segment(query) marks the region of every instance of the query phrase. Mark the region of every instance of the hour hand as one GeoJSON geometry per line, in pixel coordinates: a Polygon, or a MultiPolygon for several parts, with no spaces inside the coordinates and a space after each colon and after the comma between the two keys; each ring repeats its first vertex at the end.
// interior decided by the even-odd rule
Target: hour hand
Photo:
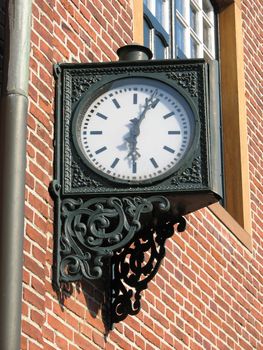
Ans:
{"type": "Polygon", "coordinates": [[[127,156],[127,158],[131,158],[134,161],[138,158],[140,157],[140,153],[138,151],[137,145],[137,141],[136,137],[132,136],[133,135],[128,135],[125,139],[127,142],[129,146],[129,152],[127,156]]]}
{"type": "Polygon", "coordinates": [[[129,151],[127,157],[129,161],[133,173],[137,172],[136,171],[136,163],[137,159],[141,156],[139,152],[138,153],[137,142],[137,137],[139,134],[139,128],[136,128],[136,124],[132,124],[132,126],[130,130],[128,135],[125,138],[126,142],[128,143],[128,147],[129,151]]]}
{"type": "Polygon", "coordinates": [[[136,139],[136,138],[140,133],[140,120],[136,118],[131,119],[130,121],[132,125],[130,129],[130,130],[129,134],[136,139]]]}
{"type": "Polygon", "coordinates": [[[134,148],[136,149],[130,151],[127,157],[129,159],[129,163],[131,167],[132,171],[132,173],[136,173],[137,171],[137,160],[140,156],[139,151],[138,153],[137,148],[134,148]]]}
{"type": "Polygon", "coordinates": [[[135,118],[130,120],[131,124],[128,135],[124,138],[127,143],[128,143],[130,152],[129,154],[135,150],[136,150],[137,140],[137,138],[140,133],[139,125],[138,120],[139,119],[135,118]]]}
{"type": "Polygon", "coordinates": [[[137,150],[137,148],[135,148],[131,150],[130,151],[127,156],[128,157],[129,157],[133,160],[131,161],[135,161],[140,157],[142,156],[140,154],[137,150]]]}

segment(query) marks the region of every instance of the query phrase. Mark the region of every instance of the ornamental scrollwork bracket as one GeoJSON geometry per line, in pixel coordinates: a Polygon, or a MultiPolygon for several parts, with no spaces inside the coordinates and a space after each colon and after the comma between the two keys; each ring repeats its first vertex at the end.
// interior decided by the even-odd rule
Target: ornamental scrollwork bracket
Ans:
{"type": "Polygon", "coordinates": [[[56,290],[63,294],[65,286],[72,289],[69,282],[91,281],[104,280],[105,294],[104,314],[105,326],[109,331],[113,324],[122,320],[127,316],[137,314],[140,309],[141,292],[147,288],[148,284],[155,275],[165,254],[165,240],[174,233],[174,224],[177,223],[177,231],[184,231],[186,222],[182,216],[171,220],[170,210],[171,204],[167,197],[157,195],[146,198],[140,197],[103,197],[89,198],[81,197],[73,198],[63,197],[61,193],[61,187],[57,181],[53,181],[50,191],[56,199],[57,213],[57,236],[55,240],[56,248],[55,264],[53,285],[56,290]]]}
{"type": "Polygon", "coordinates": [[[60,282],[66,282],[77,281],[83,279],[92,280],[101,278],[103,273],[103,262],[105,258],[113,256],[114,252],[121,249],[131,242],[135,235],[142,227],[143,218],[147,215],[158,216],[157,212],[168,212],[170,208],[169,200],[165,197],[161,196],[153,196],[148,198],[136,197],[116,198],[118,197],[102,198],[94,198],[86,200],[82,199],[66,198],[61,201],[61,232],[58,243],[60,248],[59,265],[60,282]]]}
{"type": "Polygon", "coordinates": [[[111,312],[110,325],[121,321],[129,315],[136,315],[140,311],[141,305],[141,293],[148,287],[148,283],[153,279],[156,274],[165,255],[165,243],[167,239],[173,235],[175,229],[174,225],[177,224],[176,228],[178,232],[184,231],[187,223],[183,217],[178,217],[171,221],[159,223],[158,225],[151,224],[145,227],[136,233],[133,240],[126,246],[115,253],[112,259],[113,272],[111,290],[111,312]]]}

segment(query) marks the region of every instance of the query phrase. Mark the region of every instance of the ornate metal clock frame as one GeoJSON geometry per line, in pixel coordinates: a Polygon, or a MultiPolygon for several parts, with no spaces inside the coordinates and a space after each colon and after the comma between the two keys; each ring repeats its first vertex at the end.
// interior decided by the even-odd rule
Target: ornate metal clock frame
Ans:
{"type": "Polygon", "coordinates": [[[220,200],[221,183],[218,117],[218,112],[215,103],[216,90],[214,82],[213,65],[209,65],[202,60],[149,60],[149,49],[134,45],[119,49],[120,61],[107,63],[63,64],[54,66],[57,85],[56,96],[55,145],[55,173],[51,188],[55,203],[55,215],[54,286],[58,291],[63,283],[82,280],[95,280],[105,278],[112,279],[110,305],[114,309],[112,323],[121,320],[128,314],[135,314],[140,310],[140,291],[146,288],[149,281],[155,274],[165,252],[164,241],[174,233],[174,224],[178,222],[177,231],[185,230],[184,215],[220,200]],[[112,80],[132,76],[142,76],[164,81],[175,89],[194,106],[198,120],[198,138],[194,148],[182,163],[180,168],[156,182],[148,184],[128,184],[111,181],[89,168],[83,161],[76,149],[72,129],[74,114],[78,106],[90,92],[112,80]],[[147,251],[151,253],[144,263],[147,251]]]}

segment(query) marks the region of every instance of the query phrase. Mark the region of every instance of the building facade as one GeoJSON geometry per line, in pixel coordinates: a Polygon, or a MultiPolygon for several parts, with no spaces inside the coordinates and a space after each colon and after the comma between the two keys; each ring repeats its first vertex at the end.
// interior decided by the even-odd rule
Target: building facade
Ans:
{"type": "MultiPolygon", "coordinates": [[[[116,52],[119,47],[135,42],[143,43],[143,0],[33,0],[30,12],[30,46],[28,92],[28,112],[26,118],[26,144],[23,257],[21,339],[21,350],[67,350],[92,349],[195,350],[259,350],[263,348],[262,310],[263,233],[262,177],[263,173],[262,82],[262,20],[263,6],[260,0],[235,0],[213,1],[219,32],[219,48],[218,59],[220,64],[221,84],[222,118],[225,189],[225,205],[215,204],[186,216],[187,226],[183,232],[175,232],[166,242],[166,254],[157,273],[142,293],[140,311],[135,315],[129,315],[109,329],[105,301],[107,294],[102,281],[97,283],[85,281],[64,286],[63,293],[55,290],[52,285],[52,273],[54,242],[54,203],[48,190],[54,175],[55,81],[53,68],[56,63],[93,62],[114,61],[118,59],[116,52]]],[[[16,1],[2,1],[0,29],[4,28],[4,18],[9,18],[6,33],[11,26],[10,5],[16,1]]],[[[5,58],[8,46],[7,34],[0,37],[1,52],[5,58]]],[[[2,101],[14,91],[6,89],[5,78],[2,85],[2,101]]],[[[2,238],[1,255],[7,249],[6,240],[2,238]]],[[[4,63],[3,74],[9,74],[4,63]]],[[[1,235],[7,235],[6,229],[2,228],[1,235]]],[[[11,347],[5,350],[18,350],[11,347]]]]}

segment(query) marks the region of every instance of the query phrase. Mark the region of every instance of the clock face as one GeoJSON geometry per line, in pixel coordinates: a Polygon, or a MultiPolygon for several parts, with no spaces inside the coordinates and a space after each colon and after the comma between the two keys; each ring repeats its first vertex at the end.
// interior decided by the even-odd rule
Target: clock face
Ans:
{"type": "Polygon", "coordinates": [[[177,169],[193,144],[195,129],[195,121],[194,114],[188,102],[178,91],[161,81],[149,78],[131,78],[117,79],[111,84],[106,85],[95,93],[92,98],[86,100],[77,113],[74,130],[75,134],[75,143],[80,154],[85,163],[99,174],[113,181],[138,184],[153,182],[167,176],[177,169]]]}

